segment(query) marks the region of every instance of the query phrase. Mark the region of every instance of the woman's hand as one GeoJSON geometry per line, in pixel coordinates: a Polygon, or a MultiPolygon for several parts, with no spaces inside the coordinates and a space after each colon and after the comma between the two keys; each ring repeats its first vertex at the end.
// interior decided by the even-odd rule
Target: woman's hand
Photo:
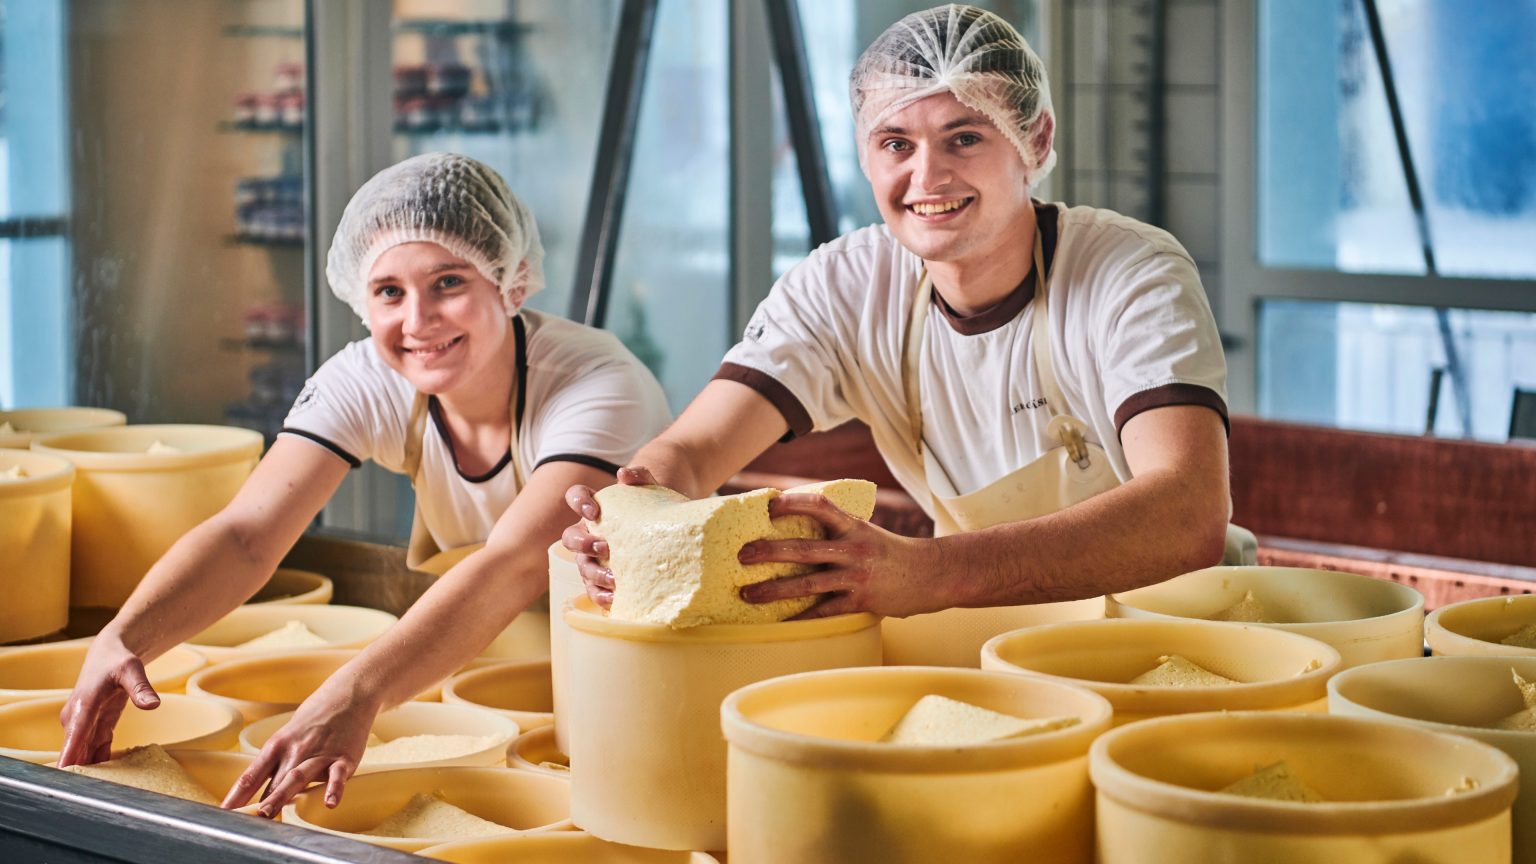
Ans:
{"type": "MultiPolygon", "coordinates": [[[[605,565],[609,552],[607,544],[602,538],[591,532],[590,523],[600,518],[600,510],[591,488],[580,484],[567,489],[565,498],[567,505],[583,519],[565,530],[561,540],[565,548],[577,554],[577,566],[589,598],[604,610],[612,605],[614,584],[611,570],[605,565]]],[[[649,470],[643,467],[627,467],[619,469],[617,480],[624,485],[656,485],[656,481],[649,470]]]]}
{"type": "Polygon", "coordinates": [[[769,505],[770,517],[808,516],[821,523],[827,533],[824,539],[759,540],[745,545],[738,557],[744,565],[779,561],[824,566],[815,572],[743,586],[740,596],[748,602],[759,603],[817,595],[828,595],[796,618],[814,618],[856,612],[868,612],[895,617],[936,611],[950,607],[948,584],[936,540],[902,537],[844,512],[824,496],[813,493],[787,493],[774,498],[769,505]]]}
{"type": "Polygon", "coordinates": [[[348,697],[324,686],[301,704],[290,720],[269,739],[256,759],[236,781],[221,806],[230,809],[245,805],[256,791],[267,785],[267,792],[261,797],[260,815],[272,819],[287,802],[313,782],[326,782],[325,805],[333,808],[340,802],[345,784],[356,771],[366,745],[368,735],[378,712],[378,706],[348,697]]]}
{"type": "Polygon", "coordinates": [[[116,635],[104,631],[93,640],[75,685],[60,714],[60,720],[65,729],[65,740],[60,754],[59,767],[109,760],[113,731],[130,698],[139,709],[150,710],[159,706],[160,698],[147,678],[142,659],[127,648],[116,635]]]}

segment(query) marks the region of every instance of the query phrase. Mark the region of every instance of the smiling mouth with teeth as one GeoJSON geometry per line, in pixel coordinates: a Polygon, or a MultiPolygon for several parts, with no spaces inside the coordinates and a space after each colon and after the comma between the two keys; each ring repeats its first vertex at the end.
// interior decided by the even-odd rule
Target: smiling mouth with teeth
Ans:
{"type": "Polygon", "coordinates": [[[425,347],[417,348],[403,348],[404,353],[415,355],[429,355],[441,352],[460,343],[464,337],[462,335],[441,343],[425,347]]]}
{"type": "Polygon", "coordinates": [[[971,202],[974,197],[966,197],[943,202],[932,203],[920,202],[907,205],[910,210],[918,215],[925,216],[938,215],[958,210],[971,202]]]}

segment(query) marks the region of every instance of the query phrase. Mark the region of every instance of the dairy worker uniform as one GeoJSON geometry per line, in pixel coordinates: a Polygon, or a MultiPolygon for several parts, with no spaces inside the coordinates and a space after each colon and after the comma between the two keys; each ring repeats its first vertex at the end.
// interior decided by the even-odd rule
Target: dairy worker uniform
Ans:
{"type": "MultiPolygon", "coordinates": [[[[795,435],[863,419],[894,476],[929,514],[941,534],[1033,518],[1076,503],[1131,478],[1118,435],[1129,418],[1152,408],[1183,404],[1204,405],[1226,418],[1225,365],[1216,328],[1192,259],[1170,234],[1109,210],[1037,204],[1037,265],[1019,288],[991,309],[963,319],[950,310],[924,279],[923,264],[882,225],[861,229],[823,246],[783,277],[749,322],[744,340],[730,351],[716,376],[750,385],[778,407],[795,435]],[[1045,272],[1044,292],[1035,280],[1045,272]]],[[[1061,604],[954,610],[885,621],[887,662],[975,666],[986,637],[1031,623],[1102,615],[1101,599],[1061,604]]]]}
{"type": "Polygon", "coordinates": [[[460,471],[435,397],[420,397],[406,378],[388,366],[368,339],[351,343],[322,365],[308,382],[286,419],[281,434],[303,438],[327,448],[356,467],[367,458],[414,479],[420,535],[413,536],[411,565],[420,564],[424,550],[451,550],[483,542],[535,468],[551,461],[573,461],[611,472],[628,463],[640,446],[661,432],[670,421],[663,392],[653,375],[612,334],[525,308],[512,320],[517,370],[511,407],[513,428],[509,453],[484,475],[470,476],[460,471]]]}

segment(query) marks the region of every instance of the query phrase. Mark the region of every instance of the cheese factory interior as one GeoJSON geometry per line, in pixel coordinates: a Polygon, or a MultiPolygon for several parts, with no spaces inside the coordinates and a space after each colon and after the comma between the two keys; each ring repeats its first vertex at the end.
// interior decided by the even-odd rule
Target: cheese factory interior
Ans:
{"type": "Polygon", "coordinates": [[[0,0],[0,862],[57,862],[1065,862],[1536,862],[1536,388],[1536,4],[1519,0],[528,0],[0,0]]]}

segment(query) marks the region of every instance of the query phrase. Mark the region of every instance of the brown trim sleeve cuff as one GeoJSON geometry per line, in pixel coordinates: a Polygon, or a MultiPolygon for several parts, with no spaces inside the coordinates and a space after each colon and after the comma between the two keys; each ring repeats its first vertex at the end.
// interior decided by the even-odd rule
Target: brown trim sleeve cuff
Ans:
{"type": "Polygon", "coordinates": [[[711,380],[728,380],[748,386],[764,397],[781,413],[790,429],[780,441],[787,441],[810,432],[814,427],[813,421],[798,398],[783,384],[767,374],[747,366],[726,362],[721,365],[711,380]]]}
{"type": "Polygon", "coordinates": [[[1211,389],[1200,385],[1176,383],[1152,388],[1133,394],[1116,409],[1113,420],[1118,434],[1123,433],[1123,427],[1132,417],[1151,409],[1176,405],[1197,405],[1207,407],[1219,414],[1229,435],[1230,426],[1227,405],[1220,395],[1211,389]]]}

